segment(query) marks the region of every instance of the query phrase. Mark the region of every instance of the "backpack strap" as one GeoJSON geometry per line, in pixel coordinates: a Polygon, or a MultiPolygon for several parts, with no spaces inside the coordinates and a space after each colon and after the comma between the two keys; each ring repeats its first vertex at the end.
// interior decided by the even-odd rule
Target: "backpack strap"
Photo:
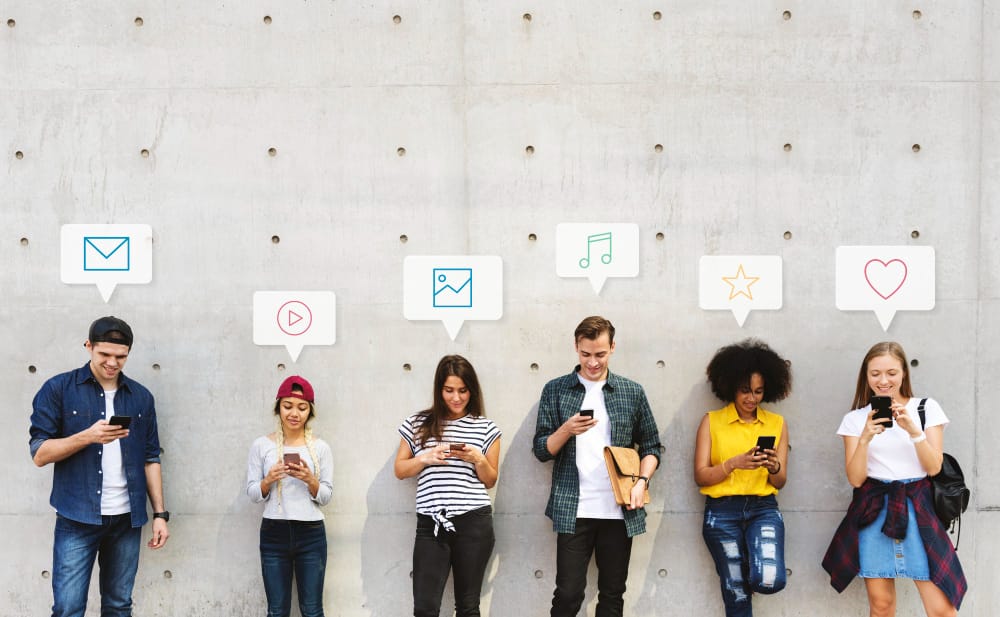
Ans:
{"type": "Polygon", "coordinates": [[[921,424],[921,429],[924,430],[925,428],[925,404],[927,399],[921,399],[918,405],[918,413],[920,418],[921,424]]]}

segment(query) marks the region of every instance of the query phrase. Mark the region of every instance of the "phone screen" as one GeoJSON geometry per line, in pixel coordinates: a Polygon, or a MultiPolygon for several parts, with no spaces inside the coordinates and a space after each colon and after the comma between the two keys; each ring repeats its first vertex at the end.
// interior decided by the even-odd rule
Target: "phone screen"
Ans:
{"type": "Polygon", "coordinates": [[[297,453],[285,453],[283,457],[284,464],[290,464],[301,465],[301,456],[297,453]]]}
{"type": "Polygon", "coordinates": [[[129,428],[132,418],[133,417],[127,416],[123,416],[113,415],[109,420],[109,424],[114,426],[118,426],[127,429],[129,428]]]}
{"type": "Polygon", "coordinates": [[[592,409],[581,409],[579,413],[581,416],[586,417],[593,418],[594,414],[594,410],[592,409]]]}
{"type": "Polygon", "coordinates": [[[877,421],[881,420],[886,428],[891,428],[893,425],[891,406],[892,400],[890,396],[875,396],[871,397],[871,408],[876,411],[873,416],[873,420],[877,421]]]}
{"type": "Polygon", "coordinates": [[[465,449],[466,445],[463,443],[451,443],[449,446],[449,450],[452,451],[460,451],[465,449]]]}
{"type": "Polygon", "coordinates": [[[759,436],[757,440],[756,446],[758,451],[769,450],[773,450],[775,446],[775,442],[776,440],[775,436],[759,436]]]}

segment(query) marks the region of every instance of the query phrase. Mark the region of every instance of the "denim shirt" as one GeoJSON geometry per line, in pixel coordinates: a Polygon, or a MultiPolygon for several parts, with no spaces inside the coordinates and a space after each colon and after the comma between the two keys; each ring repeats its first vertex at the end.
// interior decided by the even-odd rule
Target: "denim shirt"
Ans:
{"type": "MultiPolygon", "coordinates": [[[[547,448],[547,439],[570,417],[579,412],[586,392],[577,375],[580,368],[578,364],[572,373],[552,380],[544,387],[539,404],[535,435],[533,442],[533,452],[538,460],[544,462],[554,459],[550,496],[545,513],[553,522],[554,531],[558,533],[575,533],[579,498],[579,478],[576,463],[576,439],[572,436],[554,457],[547,448]]],[[[640,459],[650,454],[660,458],[660,444],[657,426],[645,393],[641,385],[631,380],[609,372],[603,392],[611,426],[611,445],[621,447],[637,447],[640,459]]],[[[645,532],[645,508],[630,510],[623,507],[627,536],[632,537],[645,532]]]]}
{"type": "MultiPolygon", "coordinates": [[[[55,376],[45,382],[33,400],[29,444],[32,458],[47,439],[68,437],[87,429],[99,419],[106,419],[104,391],[93,375],[89,363],[79,369],[55,376]]],[[[147,389],[121,373],[114,402],[114,415],[132,416],[128,437],[120,440],[123,464],[129,498],[132,527],[140,527],[147,522],[145,464],[161,462],[153,396],[147,389]]],[[[90,444],[54,465],[53,480],[50,503],[60,515],[78,522],[95,525],[101,524],[102,457],[104,445],[90,444]]]]}

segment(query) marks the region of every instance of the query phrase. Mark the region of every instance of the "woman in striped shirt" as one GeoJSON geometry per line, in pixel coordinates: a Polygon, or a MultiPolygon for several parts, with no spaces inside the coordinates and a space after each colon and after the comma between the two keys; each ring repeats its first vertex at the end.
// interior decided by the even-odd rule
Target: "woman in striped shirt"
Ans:
{"type": "Polygon", "coordinates": [[[441,359],[436,370],[432,406],[407,418],[398,429],[401,438],[394,466],[395,475],[401,479],[417,476],[416,512],[417,524],[413,556],[414,617],[438,617],[449,570],[453,571],[456,617],[480,616],[479,601],[485,570],[494,546],[491,502],[487,492],[497,481],[501,433],[498,427],[485,417],[480,386],[472,365],[463,356],[451,355],[441,359]]]}

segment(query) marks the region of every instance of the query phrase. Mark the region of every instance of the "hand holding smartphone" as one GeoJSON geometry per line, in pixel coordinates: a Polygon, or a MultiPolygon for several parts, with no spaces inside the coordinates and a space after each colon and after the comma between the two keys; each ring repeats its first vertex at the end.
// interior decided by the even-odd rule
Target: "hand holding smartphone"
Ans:
{"type": "Polygon", "coordinates": [[[594,410],[592,409],[582,409],[579,411],[579,415],[583,417],[589,418],[593,418],[594,416],[594,410]]]}
{"type": "Polygon", "coordinates": [[[449,452],[453,452],[462,451],[466,449],[466,444],[462,443],[451,443],[449,446],[449,452]]]}
{"type": "Polygon", "coordinates": [[[109,419],[108,424],[112,426],[116,426],[124,429],[128,429],[132,420],[132,416],[124,416],[114,415],[109,419]]]}
{"type": "Polygon", "coordinates": [[[876,422],[881,422],[885,428],[892,428],[893,424],[893,417],[891,408],[892,402],[892,398],[888,396],[875,396],[871,397],[871,407],[875,412],[872,419],[876,422]]]}
{"type": "Polygon", "coordinates": [[[759,436],[757,440],[756,447],[756,454],[763,454],[765,450],[772,450],[775,448],[776,436],[759,436]]]}
{"type": "Polygon", "coordinates": [[[297,465],[301,465],[301,456],[297,453],[285,453],[283,457],[283,461],[286,466],[292,464],[297,465]]]}

